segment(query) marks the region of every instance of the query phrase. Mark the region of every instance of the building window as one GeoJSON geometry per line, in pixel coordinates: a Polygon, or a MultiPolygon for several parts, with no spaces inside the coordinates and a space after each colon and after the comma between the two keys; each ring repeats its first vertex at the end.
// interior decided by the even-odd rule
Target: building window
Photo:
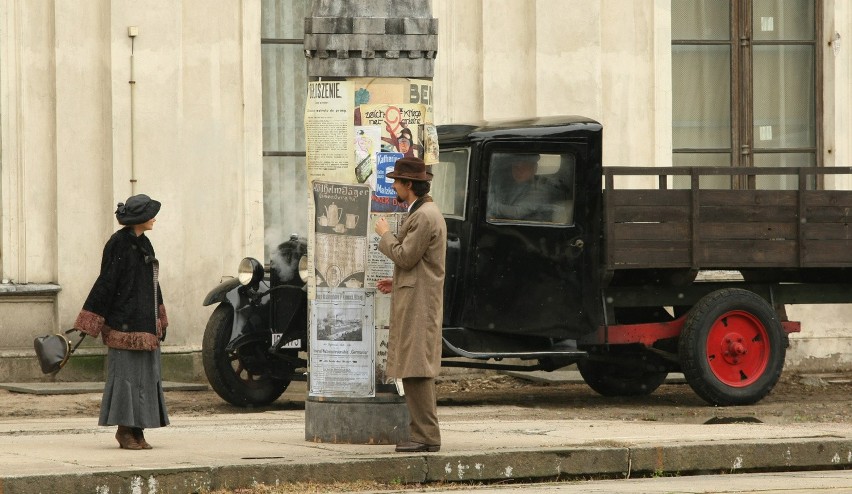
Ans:
{"type": "MultiPolygon", "coordinates": [[[[820,39],[822,0],[671,0],[672,36],[673,160],[674,166],[733,166],[760,167],[821,166],[821,60],[816,40],[820,39]]],[[[704,177],[702,185],[740,188],[797,187],[797,178],[785,179],[759,177],[757,181],[738,178],[731,183],[720,177],[704,177]]]]}
{"type": "Polygon", "coordinates": [[[304,20],[308,11],[308,0],[262,0],[261,49],[262,67],[263,145],[264,219],[266,241],[265,255],[267,260],[278,244],[288,239],[291,233],[307,235],[307,189],[304,124],[305,93],[307,85],[307,65],[304,55],[304,20]]]}

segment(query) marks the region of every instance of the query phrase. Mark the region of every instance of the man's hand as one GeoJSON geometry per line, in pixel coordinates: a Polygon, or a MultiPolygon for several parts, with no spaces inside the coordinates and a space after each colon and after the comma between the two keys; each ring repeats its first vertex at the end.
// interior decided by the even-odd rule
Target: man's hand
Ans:
{"type": "Polygon", "coordinates": [[[375,227],[375,231],[381,238],[386,232],[391,231],[387,221],[383,216],[376,221],[375,227]]]}
{"type": "Polygon", "coordinates": [[[391,293],[392,289],[392,278],[386,278],[377,281],[377,288],[381,293],[386,294],[391,293]]]}

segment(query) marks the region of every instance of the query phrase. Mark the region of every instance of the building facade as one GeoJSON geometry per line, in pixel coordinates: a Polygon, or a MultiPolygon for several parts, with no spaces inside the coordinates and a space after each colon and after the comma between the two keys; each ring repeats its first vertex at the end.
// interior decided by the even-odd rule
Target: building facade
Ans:
{"type": "MultiPolygon", "coordinates": [[[[204,327],[212,309],[200,306],[204,296],[246,256],[262,257],[284,237],[305,230],[304,92],[307,80],[302,42],[304,18],[310,15],[310,0],[147,0],[136,2],[105,0],[0,0],[0,382],[42,378],[32,355],[33,336],[71,326],[99,269],[101,247],[116,227],[114,205],[134,193],[146,193],[164,203],[155,230],[149,233],[162,264],[161,281],[172,326],[164,350],[168,378],[203,380],[198,361],[204,327]]],[[[604,124],[604,165],[852,166],[852,5],[843,0],[432,0],[433,16],[439,20],[439,42],[434,81],[434,121],[442,123],[573,113],[593,118],[604,124]]],[[[803,333],[794,335],[787,366],[810,370],[852,368],[852,309],[843,306],[793,307],[789,317],[803,321],[803,333]]],[[[81,354],[90,356],[93,367],[86,369],[82,358],[59,378],[99,373],[101,344],[87,341],[81,354]]],[[[852,189],[848,176],[813,187],[852,189]]]]}

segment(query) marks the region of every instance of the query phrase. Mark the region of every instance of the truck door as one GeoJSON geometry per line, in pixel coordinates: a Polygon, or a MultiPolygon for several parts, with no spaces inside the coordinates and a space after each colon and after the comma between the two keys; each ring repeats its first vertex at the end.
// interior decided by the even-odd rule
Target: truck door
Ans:
{"type": "Polygon", "coordinates": [[[576,181],[582,175],[583,155],[581,148],[536,142],[532,143],[495,143],[485,146],[479,183],[479,207],[475,217],[472,294],[473,310],[466,311],[465,326],[485,331],[555,338],[575,338],[589,331],[592,298],[586,293],[594,268],[588,257],[596,251],[597,239],[590,236],[589,220],[577,212],[586,210],[586,194],[576,181]]]}

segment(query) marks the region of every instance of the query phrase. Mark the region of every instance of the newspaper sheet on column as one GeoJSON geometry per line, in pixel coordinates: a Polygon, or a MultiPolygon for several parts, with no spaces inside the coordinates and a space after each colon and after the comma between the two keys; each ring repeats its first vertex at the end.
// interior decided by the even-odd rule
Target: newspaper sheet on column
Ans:
{"type": "Polygon", "coordinates": [[[354,103],[351,83],[344,81],[322,81],[318,82],[309,82],[305,114],[306,142],[306,151],[309,181],[320,180],[343,183],[351,183],[355,181],[355,172],[352,160],[354,153],[354,125],[353,121],[354,103]]]}
{"type": "Polygon", "coordinates": [[[311,365],[309,394],[313,396],[336,397],[375,397],[375,339],[373,317],[374,293],[359,289],[338,288],[333,290],[327,289],[318,289],[311,316],[311,338],[310,359],[311,365]]]}

